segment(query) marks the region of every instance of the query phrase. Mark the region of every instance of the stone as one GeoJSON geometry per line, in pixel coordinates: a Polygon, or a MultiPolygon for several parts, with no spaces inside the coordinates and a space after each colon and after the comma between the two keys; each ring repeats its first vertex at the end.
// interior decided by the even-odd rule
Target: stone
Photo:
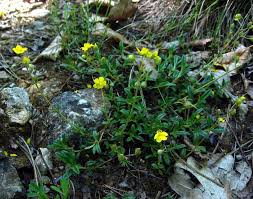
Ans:
{"type": "Polygon", "coordinates": [[[52,141],[63,137],[63,135],[69,136],[69,135],[73,134],[72,128],[73,124],[86,128],[93,130],[97,128],[102,125],[103,119],[103,115],[102,110],[104,106],[102,94],[101,90],[89,89],[84,89],[77,92],[72,92],[68,91],[61,94],[53,99],[50,107],[49,108],[48,121],[49,127],[48,131],[50,132],[49,139],[49,143],[52,143],[52,141]]]}
{"type": "Polygon", "coordinates": [[[28,94],[24,88],[14,87],[12,88],[4,88],[0,93],[2,107],[9,120],[10,123],[14,123],[22,125],[26,124],[31,117],[32,115],[32,106],[29,100],[29,98],[28,94]]]}
{"type": "Polygon", "coordinates": [[[44,175],[47,173],[48,167],[50,170],[53,169],[52,156],[50,151],[46,148],[40,148],[41,154],[38,154],[35,159],[35,163],[36,163],[42,175],[44,175]],[[42,158],[41,156],[42,154],[42,158]]]}
{"type": "Polygon", "coordinates": [[[1,199],[5,199],[20,198],[18,196],[22,195],[22,188],[23,188],[19,177],[17,172],[15,168],[9,163],[8,159],[5,158],[0,160],[0,197],[1,199]]]}
{"type": "Polygon", "coordinates": [[[6,72],[4,71],[0,71],[0,80],[6,80],[10,79],[10,75],[6,72]]]}

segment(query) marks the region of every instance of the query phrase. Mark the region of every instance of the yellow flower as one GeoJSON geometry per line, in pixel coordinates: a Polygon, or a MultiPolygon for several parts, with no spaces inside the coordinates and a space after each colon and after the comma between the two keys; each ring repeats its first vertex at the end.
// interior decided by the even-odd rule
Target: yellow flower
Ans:
{"type": "Polygon", "coordinates": [[[153,57],[153,58],[156,64],[160,64],[161,62],[161,57],[160,56],[157,56],[153,57]]]}
{"type": "Polygon", "coordinates": [[[156,141],[157,142],[161,143],[159,142],[163,141],[166,141],[168,138],[168,133],[164,131],[160,130],[158,130],[155,135],[154,138],[156,141]]]}
{"type": "Polygon", "coordinates": [[[80,48],[84,51],[82,52],[87,52],[89,49],[97,47],[97,45],[95,44],[88,43],[84,43],[83,47],[80,48]]]}
{"type": "Polygon", "coordinates": [[[29,145],[31,142],[31,138],[28,138],[26,141],[27,144],[29,145]]]}
{"type": "Polygon", "coordinates": [[[94,83],[93,87],[97,89],[101,89],[105,87],[106,87],[107,83],[104,77],[98,77],[100,78],[96,78],[94,81],[94,83]]]}
{"type": "Polygon", "coordinates": [[[225,123],[225,119],[223,117],[219,117],[218,120],[220,123],[225,123]]]}
{"type": "Polygon", "coordinates": [[[30,58],[26,56],[25,55],[22,59],[22,63],[25,64],[29,64],[30,62],[30,58]]]}
{"type": "Polygon", "coordinates": [[[240,106],[245,100],[246,99],[245,96],[242,96],[238,98],[235,103],[236,103],[237,106],[240,106]]]}
{"type": "Polygon", "coordinates": [[[92,88],[92,85],[91,84],[87,84],[87,88],[92,88]]]}
{"type": "Polygon", "coordinates": [[[155,62],[156,64],[160,64],[161,62],[161,58],[158,54],[158,51],[154,51],[152,54],[152,58],[155,62]]]}
{"type": "Polygon", "coordinates": [[[10,157],[17,157],[17,154],[10,154],[10,157]]]}
{"type": "Polygon", "coordinates": [[[137,48],[137,50],[139,54],[139,55],[149,58],[151,58],[153,54],[152,53],[148,48],[143,47],[141,50],[137,48]]]}
{"type": "Polygon", "coordinates": [[[14,48],[11,49],[18,55],[25,53],[27,50],[27,48],[25,47],[20,46],[22,45],[18,45],[14,48]]]}
{"type": "Polygon", "coordinates": [[[4,17],[5,13],[6,12],[0,11],[0,18],[4,17]]]}
{"type": "Polygon", "coordinates": [[[6,157],[7,156],[9,155],[7,151],[3,151],[3,153],[6,157]]]}
{"type": "Polygon", "coordinates": [[[147,48],[143,47],[145,48],[142,48],[141,50],[137,48],[137,50],[139,54],[140,55],[145,57],[150,58],[154,60],[156,64],[160,64],[161,62],[161,58],[158,54],[158,51],[157,50],[153,52],[152,52],[147,48]]]}

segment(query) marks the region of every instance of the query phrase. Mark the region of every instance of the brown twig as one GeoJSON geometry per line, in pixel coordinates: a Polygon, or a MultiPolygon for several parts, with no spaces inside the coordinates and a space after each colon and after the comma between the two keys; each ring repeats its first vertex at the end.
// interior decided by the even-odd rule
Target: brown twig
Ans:
{"type": "Polygon", "coordinates": [[[230,124],[228,124],[229,128],[229,129],[233,134],[235,138],[236,144],[237,144],[241,154],[243,158],[247,163],[249,166],[250,164],[247,159],[243,150],[242,149],[241,145],[236,134],[234,130],[232,129],[230,124]]]}

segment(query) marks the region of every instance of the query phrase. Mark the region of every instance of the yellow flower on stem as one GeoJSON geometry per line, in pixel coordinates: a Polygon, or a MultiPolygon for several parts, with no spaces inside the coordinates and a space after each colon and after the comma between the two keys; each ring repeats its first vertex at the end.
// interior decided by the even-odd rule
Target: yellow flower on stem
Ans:
{"type": "Polygon", "coordinates": [[[225,119],[223,117],[219,117],[218,119],[219,123],[225,123],[225,119]]]}
{"type": "Polygon", "coordinates": [[[154,138],[156,141],[156,142],[160,143],[162,141],[166,141],[168,138],[168,133],[164,131],[160,130],[158,130],[155,135],[154,138]]]}
{"type": "Polygon", "coordinates": [[[20,55],[26,52],[27,50],[27,48],[20,45],[16,45],[16,47],[11,49],[16,53],[14,54],[20,55]]]}
{"type": "Polygon", "coordinates": [[[145,57],[150,58],[154,60],[156,64],[160,64],[161,62],[161,58],[158,54],[158,51],[157,50],[153,52],[149,50],[150,49],[144,47],[144,48],[141,49],[141,50],[137,48],[137,50],[139,54],[140,55],[145,57]]]}
{"type": "Polygon", "coordinates": [[[22,59],[22,63],[25,64],[29,64],[30,62],[30,58],[26,56],[25,55],[22,59]]]}
{"type": "Polygon", "coordinates": [[[96,48],[98,46],[96,44],[86,43],[85,42],[82,48],[81,46],[81,48],[83,52],[87,52],[88,50],[92,48],[96,48]]]}
{"type": "Polygon", "coordinates": [[[100,78],[96,78],[94,81],[94,83],[93,87],[97,89],[102,89],[107,86],[107,83],[104,77],[98,77],[100,78]]]}

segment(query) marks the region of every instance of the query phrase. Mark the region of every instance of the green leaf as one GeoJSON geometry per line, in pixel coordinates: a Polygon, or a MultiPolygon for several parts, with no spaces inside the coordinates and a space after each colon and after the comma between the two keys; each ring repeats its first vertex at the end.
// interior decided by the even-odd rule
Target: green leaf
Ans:
{"type": "Polygon", "coordinates": [[[63,194],[63,193],[60,188],[59,188],[56,186],[53,185],[49,187],[51,188],[51,189],[61,194],[63,194]]]}
{"type": "Polygon", "coordinates": [[[157,88],[168,87],[172,87],[176,86],[176,84],[169,82],[160,82],[158,85],[153,87],[153,88],[157,88]]]}

